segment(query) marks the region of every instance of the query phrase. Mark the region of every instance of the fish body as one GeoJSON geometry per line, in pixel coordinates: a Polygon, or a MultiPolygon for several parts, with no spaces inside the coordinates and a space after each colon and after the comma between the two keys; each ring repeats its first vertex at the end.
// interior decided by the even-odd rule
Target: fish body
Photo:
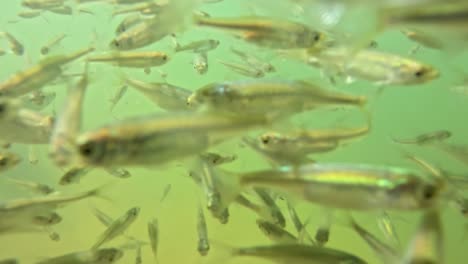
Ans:
{"type": "Polygon", "coordinates": [[[158,165],[204,152],[206,149],[243,132],[266,125],[269,121],[262,118],[233,118],[207,113],[192,113],[173,113],[163,114],[147,117],[134,118],[111,125],[105,126],[83,134],[79,136],[76,142],[82,159],[87,165],[107,167],[112,166],[158,165]]]}
{"type": "Polygon", "coordinates": [[[41,47],[40,51],[42,55],[46,55],[66,37],[66,34],[63,33],[55,37],[49,41],[44,45],[41,47]]]}
{"type": "Polygon", "coordinates": [[[196,90],[188,99],[188,104],[196,106],[205,105],[217,111],[223,111],[240,115],[251,115],[282,116],[311,109],[318,106],[340,104],[344,105],[363,106],[366,102],[366,98],[362,96],[355,96],[340,92],[328,90],[307,82],[301,81],[248,80],[241,81],[214,83],[206,85],[196,90]]]}
{"type": "Polygon", "coordinates": [[[157,219],[153,218],[148,223],[148,234],[150,242],[150,247],[152,251],[154,259],[157,263],[158,255],[159,233],[158,223],[157,219]]]}
{"type": "Polygon", "coordinates": [[[192,65],[194,69],[198,74],[202,75],[206,74],[209,68],[208,61],[208,57],[206,53],[202,52],[200,53],[195,53],[194,56],[193,54],[192,65]]]}
{"type": "Polygon", "coordinates": [[[291,244],[298,243],[298,238],[293,235],[287,231],[280,227],[275,224],[265,220],[257,219],[256,221],[257,225],[262,232],[266,236],[271,240],[276,243],[281,244],[291,244]]]}
{"type": "Polygon", "coordinates": [[[81,118],[84,99],[87,87],[89,83],[87,68],[86,66],[86,71],[78,83],[70,88],[66,97],[64,106],[61,113],[55,122],[53,131],[51,136],[49,148],[49,157],[59,166],[65,166],[72,162],[75,156],[74,140],[81,129],[82,118],[81,118]]]}
{"type": "Polygon", "coordinates": [[[91,171],[91,168],[85,167],[73,167],[66,171],[60,179],[59,182],[60,185],[67,185],[75,183],[79,183],[82,177],[83,177],[91,171]]]}
{"type": "Polygon", "coordinates": [[[109,264],[117,262],[118,260],[122,258],[124,254],[122,250],[115,248],[101,248],[103,249],[92,250],[80,252],[76,252],[70,253],[60,256],[54,257],[39,261],[35,262],[35,264],[109,264]]]}
{"type": "Polygon", "coordinates": [[[302,24],[290,21],[258,16],[245,17],[223,18],[206,17],[200,16],[195,16],[195,24],[201,26],[205,26],[227,30],[241,32],[240,37],[249,42],[265,47],[281,49],[304,48],[309,48],[318,44],[324,38],[323,34],[315,30],[313,30],[302,24]]]}
{"type": "Polygon", "coordinates": [[[12,52],[15,54],[19,56],[20,56],[24,54],[24,45],[17,39],[11,34],[7,32],[3,32],[3,35],[6,37],[10,44],[12,52]]]}
{"type": "Polygon", "coordinates": [[[432,178],[415,171],[408,170],[403,168],[367,165],[337,164],[329,164],[307,164],[297,167],[282,167],[278,169],[269,170],[247,173],[239,175],[240,184],[244,186],[258,186],[272,188],[290,193],[307,201],[334,208],[353,210],[383,210],[387,209],[400,210],[418,210],[430,208],[436,205],[445,185],[437,179],[432,178]]]}
{"type": "Polygon", "coordinates": [[[6,96],[17,97],[41,88],[54,80],[62,74],[62,67],[67,64],[89,53],[95,49],[93,48],[86,48],[67,55],[57,55],[48,57],[42,60],[36,65],[29,68],[12,76],[8,79],[0,84],[0,96],[6,96]]]}
{"type": "Polygon", "coordinates": [[[88,57],[88,62],[99,62],[110,63],[121,67],[138,68],[149,68],[162,65],[166,63],[169,59],[168,55],[162,52],[149,51],[147,52],[122,52],[100,55],[96,55],[88,57]]]}
{"type": "Polygon", "coordinates": [[[139,214],[140,210],[137,206],[129,210],[122,216],[112,222],[107,228],[98,238],[98,239],[91,249],[94,250],[98,249],[101,245],[105,243],[110,241],[116,237],[123,234],[128,227],[135,221],[139,214]]]}
{"type": "Polygon", "coordinates": [[[201,256],[206,256],[210,250],[210,246],[208,236],[207,227],[203,210],[199,205],[198,212],[197,225],[198,239],[198,243],[197,250],[201,256]]]}
{"type": "Polygon", "coordinates": [[[438,131],[433,131],[421,134],[411,139],[393,139],[394,142],[401,144],[426,145],[431,144],[438,142],[441,142],[451,137],[452,135],[451,131],[445,130],[436,130],[438,131]]]}
{"type": "Polygon", "coordinates": [[[282,263],[291,262],[299,264],[333,264],[346,263],[361,264],[368,263],[356,255],[342,251],[329,248],[297,244],[280,244],[276,245],[251,247],[247,248],[236,248],[232,250],[231,254],[237,257],[241,256],[256,257],[271,260],[277,263],[282,263]]]}
{"type": "Polygon", "coordinates": [[[182,87],[177,86],[167,83],[148,83],[140,81],[133,79],[127,79],[126,83],[137,89],[150,99],[157,105],[161,108],[168,111],[182,111],[191,109],[187,105],[187,101],[188,97],[192,94],[192,91],[182,87]]]}
{"type": "Polygon", "coordinates": [[[194,52],[197,53],[207,52],[213,50],[217,48],[220,42],[218,40],[212,39],[204,39],[206,40],[202,40],[194,41],[185,45],[176,45],[175,50],[175,52],[189,51],[189,50],[194,52]]]}

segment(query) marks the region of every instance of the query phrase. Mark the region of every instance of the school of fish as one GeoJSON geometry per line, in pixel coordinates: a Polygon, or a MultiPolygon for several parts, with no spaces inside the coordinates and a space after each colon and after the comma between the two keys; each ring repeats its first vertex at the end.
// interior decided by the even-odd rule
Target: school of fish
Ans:
{"type": "MultiPolygon", "coordinates": [[[[452,140],[461,134],[441,126],[431,131],[402,135],[389,134],[384,144],[392,144],[407,166],[383,162],[377,163],[356,157],[357,162],[322,157],[360,141],[366,142],[376,125],[375,105],[391,90],[399,95],[445,78],[439,66],[418,59],[417,54],[427,51],[436,53],[448,61],[464,54],[468,43],[468,0],[286,0],[268,1],[202,0],[14,0],[22,10],[3,21],[0,31],[0,144],[0,185],[21,189],[30,195],[13,197],[0,195],[0,238],[22,233],[24,238],[39,233],[58,243],[65,242],[55,228],[66,221],[79,230],[81,221],[61,212],[87,200],[114,200],[108,192],[117,182],[134,180],[132,170],[143,168],[163,172],[171,167],[181,167],[186,178],[197,186],[200,196],[194,204],[187,205],[194,213],[193,233],[198,237],[193,247],[205,263],[218,263],[235,258],[256,258],[275,263],[359,264],[372,262],[353,250],[329,245],[345,228],[384,264],[463,264],[467,259],[448,262],[445,242],[450,239],[443,223],[443,211],[452,209],[463,222],[468,214],[468,176],[435,159],[426,159],[421,153],[436,152],[468,167],[468,146],[452,140]],[[71,49],[64,45],[73,37],[67,32],[56,32],[35,26],[33,21],[43,18],[51,25],[58,16],[62,24],[80,17],[95,17],[102,9],[109,9],[107,24],[113,23],[113,31],[103,32],[97,23],[87,45],[71,49]],[[250,223],[271,243],[241,246],[232,245],[229,238],[210,229],[212,218],[221,225],[230,226],[235,206],[245,208],[256,219],[250,223]],[[43,158],[62,171],[53,185],[21,173],[20,169],[28,163],[37,168],[43,164],[43,158]],[[126,107],[121,103],[130,91],[154,105],[152,113],[115,116],[126,107]],[[414,43],[414,47],[405,54],[394,52],[390,45],[375,40],[388,31],[397,32],[395,36],[414,43]],[[95,172],[112,176],[110,183],[98,184],[79,192],[68,192],[66,187],[81,185],[84,177],[95,172]],[[296,122],[302,115],[340,115],[323,129],[296,122]],[[399,213],[415,215],[418,220],[410,238],[404,241],[398,228],[399,213]],[[87,112],[84,103],[92,90],[111,89],[113,94],[87,112]],[[250,151],[266,165],[261,169],[252,169],[247,166],[229,167],[244,159],[239,149],[250,151]],[[44,43],[25,43],[21,40],[44,31],[53,36],[44,43]],[[96,87],[95,83],[105,75],[118,75],[115,87],[96,87]],[[359,220],[358,214],[372,215],[381,233],[376,233],[359,220]],[[89,129],[84,121],[91,112],[109,117],[89,129]],[[294,63],[317,77],[298,78],[287,67],[294,63]],[[220,15],[210,11],[228,4],[239,6],[244,13],[230,12],[220,15]],[[320,207],[319,214],[299,214],[296,207],[303,205],[320,207]],[[360,125],[339,125],[348,115],[362,120],[360,125]],[[191,87],[177,84],[184,74],[196,79],[191,87]],[[186,56],[187,64],[169,68],[174,59],[186,56]],[[19,68],[4,62],[7,58],[27,62],[19,68]],[[225,251],[223,259],[210,260],[214,250],[225,251]],[[227,71],[227,75],[213,78],[209,71],[227,71]],[[15,30],[15,24],[27,24],[29,32],[15,30]],[[366,26],[348,26],[359,19],[366,19],[366,26]],[[26,146],[28,154],[24,156],[17,146],[26,146]],[[367,87],[371,93],[356,88],[356,84],[367,87]],[[229,56],[215,56],[223,48],[229,56]],[[192,31],[197,32],[196,38],[188,38],[192,31]],[[38,151],[47,151],[45,156],[36,155],[38,151]],[[64,92],[56,86],[66,86],[64,92]]],[[[132,263],[164,263],[159,256],[164,239],[164,223],[155,212],[151,218],[143,219],[144,206],[136,204],[117,215],[112,215],[89,203],[89,211],[100,223],[101,233],[80,231],[81,235],[94,237],[94,244],[58,255],[38,252],[35,264],[104,264],[129,262],[126,256],[133,254],[132,263]],[[147,237],[134,236],[131,229],[144,224],[147,237]],[[145,258],[147,249],[154,258],[145,258]]],[[[0,264],[32,263],[0,249],[0,264]]],[[[447,93],[468,94],[467,79],[447,89],[447,93]]],[[[162,204],[176,185],[168,183],[155,203],[162,204]]],[[[453,72],[468,73],[467,63],[453,72]]],[[[386,152],[374,152],[385,158],[386,152]]],[[[403,122],[398,127],[412,126],[403,122]]]]}

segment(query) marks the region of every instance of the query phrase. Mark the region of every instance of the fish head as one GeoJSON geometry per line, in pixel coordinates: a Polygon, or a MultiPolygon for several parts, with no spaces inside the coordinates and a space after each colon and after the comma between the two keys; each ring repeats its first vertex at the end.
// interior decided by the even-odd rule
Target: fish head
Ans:
{"type": "Polygon", "coordinates": [[[198,74],[203,75],[207,73],[208,69],[208,63],[207,65],[206,61],[200,61],[198,62],[193,64],[193,67],[194,69],[198,74]]]}
{"type": "Polygon", "coordinates": [[[82,135],[77,139],[78,153],[83,162],[86,164],[96,165],[103,164],[111,155],[110,151],[107,150],[108,146],[108,140],[106,140],[106,136],[101,133],[97,132],[98,133],[89,133],[82,135]]]}
{"type": "Polygon", "coordinates": [[[19,101],[15,100],[16,99],[2,98],[0,96],[0,121],[5,120],[7,120],[17,115],[14,114],[19,111],[20,107],[19,101]]]}
{"type": "Polygon", "coordinates": [[[16,155],[12,153],[7,153],[5,154],[0,154],[0,171],[2,171],[10,168],[13,167],[18,164],[21,160],[21,158],[16,155]]]}
{"type": "Polygon", "coordinates": [[[267,132],[265,133],[264,133],[258,137],[258,141],[261,147],[266,149],[277,145],[285,141],[284,137],[280,134],[275,132],[267,132]]]}
{"type": "Polygon", "coordinates": [[[303,31],[299,34],[297,36],[295,45],[299,47],[308,48],[318,47],[322,46],[322,43],[324,43],[326,39],[324,34],[318,31],[308,29],[303,31]]]}
{"type": "Polygon", "coordinates": [[[109,48],[115,50],[128,50],[133,49],[134,43],[133,44],[133,39],[131,36],[127,36],[126,32],[123,33],[109,43],[109,48]]]}
{"type": "Polygon", "coordinates": [[[440,181],[430,180],[426,178],[422,178],[414,175],[409,175],[406,181],[396,185],[393,191],[394,196],[392,202],[400,204],[398,207],[403,207],[407,209],[423,209],[430,208],[436,205],[440,199],[443,193],[442,191],[443,189],[440,181]]]}
{"type": "Polygon", "coordinates": [[[134,207],[130,209],[127,213],[127,215],[131,218],[135,218],[139,215],[140,211],[140,208],[138,207],[134,207]]]}
{"type": "Polygon", "coordinates": [[[439,71],[433,67],[428,65],[418,64],[408,64],[404,65],[398,68],[399,73],[397,78],[401,80],[402,83],[411,84],[418,84],[425,83],[438,78],[440,75],[439,71]]]}

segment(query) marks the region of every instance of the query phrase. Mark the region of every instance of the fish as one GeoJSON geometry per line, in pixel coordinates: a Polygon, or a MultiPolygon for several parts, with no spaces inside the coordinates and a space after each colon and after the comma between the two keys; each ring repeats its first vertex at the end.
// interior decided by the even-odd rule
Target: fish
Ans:
{"type": "Polygon", "coordinates": [[[197,227],[198,237],[198,243],[197,250],[201,256],[206,256],[208,253],[210,249],[210,245],[208,237],[207,227],[203,210],[201,206],[199,206],[198,209],[197,227]]]}
{"type": "Polygon", "coordinates": [[[8,181],[13,183],[19,186],[30,190],[36,193],[44,195],[48,195],[54,193],[55,189],[52,187],[46,184],[35,182],[34,181],[22,180],[11,178],[6,178],[8,181]]]}
{"type": "Polygon", "coordinates": [[[444,45],[443,45],[442,41],[427,34],[421,31],[416,30],[412,30],[404,29],[406,30],[402,30],[402,33],[409,39],[427,48],[438,50],[439,50],[443,49],[444,45]]]}
{"type": "Polygon", "coordinates": [[[287,205],[289,214],[294,226],[296,230],[299,235],[298,239],[300,243],[304,243],[306,241],[310,242],[314,245],[316,245],[316,242],[310,236],[305,227],[306,227],[302,222],[299,217],[294,207],[291,203],[292,202],[287,201],[287,205]]]}
{"type": "Polygon", "coordinates": [[[92,168],[87,167],[83,167],[77,166],[79,167],[73,167],[67,170],[62,176],[59,181],[60,186],[61,185],[67,185],[75,183],[79,183],[82,177],[89,173],[92,169],[92,168]]]}
{"type": "Polygon", "coordinates": [[[162,203],[167,197],[172,187],[172,185],[171,184],[167,184],[163,191],[163,194],[161,196],[160,203],[162,203]]]}
{"type": "Polygon", "coordinates": [[[378,239],[378,238],[356,222],[351,216],[349,222],[349,226],[365,241],[374,252],[377,257],[385,264],[400,263],[401,256],[399,252],[394,248],[378,239]]]}
{"type": "Polygon", "coordinates": [[[142,256],[141,246],[137,248],[136,251],[135,264],[141,264],[143,263],[142,256]]]}
{"type": "Polygon", "coordinates": [[[324,34],[316,30],[311,29],[306,25],[295,22],[273,18],[258,16],[232,17],[206,17],[195,15],[194,20],[195,25],[233,31],[238,33],[239,37],[246,41],[257,45],[263,47],[278,49],[309,48],[317,45],[322,42],[324,38],[324,34]]]}
{"type": "Polygon", "coordinates": [[[288,193],[306,201],[328,207],[360,211],[383,210],[398,210],[402,211],[413,210],[424,210],[437,205],[440,201],[445,189],[445,182],[441,179],[431,177],[420,172],[404,168],[397,167],[360,164],[312,163],[296,167],[284,166],[277,169],[263,170],[238,174],[227,172],[238,181],[231,188],[254,187],[264,187],[288,193]]]}
{"type": "Polygon", "coordinates": [[[53,8],[57,8],[63,6],[65,2],[65,0],[22,0],[21,3],[22,6],[33,9],[45,9],[45,10],[53,8]]]}
{"type": "Polygon", "coordinates": [[[235,63],[221,60],[218,59],[217,62],[225,66],[232,71],[245,76],[255,78],[260,78],[264,77],[264,72],[256,68],[252,68],[248,65],[243,64],[239,63],[235,63]]]}
{"type": "MultiPolygon", "coordinates": [[[[62,6],[48,9],[47,11],[51,12],[55,14],[62,15],[71,15],[73,14],[73,10],[72,7],[65,5],[62,6]]],[[[79,11],[81,11],[80,9],[79,11]]]]}
{"type": "Polygon", "coordinates": [[[104,226],[108,227],[115,221],[111,217],[102,211],[95,207],[92,207],[92,211],[93,213],[96,217],[104,226]]]}
{"type": "Polygon", "coordinates": [[[110,104],[111,102],[110,110],[112,111],[120,100],[121,100],[126,93],[128,88],[128,85],[124,85],[120,86],[112,97],[112,98],[109,99],[110,104]]]}
{"type": "Polygon", "coordinates": [[[251,210],[258,215],[261,219],[269,222],[272,223],[277,220],[273,218],[273,217],[268,207],[263,204],[259,204],[255,203],[250,200],[243,194],[238,194],[240,195],[236,196],[234,202],[246,208],[251,210]]]}
{"type": "Polygon", "coordinates": [[[8,259],[4,259],[0,260],[0,264],[18,264],[20,263],[18,259],[14,258],[10,258],[8,259]]]}
{"type": "Polygon", "coordinates": [[[347,48],[337,47],[323,50],[320,52],[312,52],[312,56],[307,50],[295,51],[293,55],[287,55],[296,58],[311,66],[320,67],[329,73],[346,77],[346,82],[350,83],[357,79],[366,80],[378,86],[399,85],[403,85],[407,86],[428,83],[440,77],[439,71],[433,66],[428,64],[389,53],[367,49],[360,50],[356,52],[351,52],[347,48]]]}
{"type": "Polygon", "coordinates": [[[34,221],[38,221],[38,216],[45,216],[45,218],[39,218],[42,220],[47,219],[47,216],[53,215],[55,210],[68,204],[92,197],[102,197],[103,187],[99,187],[81,193],[66,195],[50,195],[31,198],[27,198],[4,201],[0,202],[0,232],[44,232],[44,230],[34,225],[34,221]]]}
{"type": "Polygon", "coordinates": [[[284,216],[267,189],[263,188],[260,188],[256,187],[258,188],[254,188],[255,193],[258,195],[263,202],[268,208],[271,215],[271,219],[273,219],[273,223],[283,228],[286,226],[286,221],[284,217],[284,216]]]}
{"type": "Polygon", "coordinates": [[[159,165],[205,152],[209,148],[246,131],[266,125],[270,122],[262,118],[232,118],[210,113],[183,113],[176,113],[158,114],[145,117],[131,118],[84,133],[77,137],[76,143],[82,162],[90,166],[110,167],[117,166],[124,166],[159,165]]]}
{"type": "Polygon", "coordinates": [[[227,224],[229,217],[229,211],[228,207],[230,202],[235,198],[226,188],[226,184],[218,176],[218,171],[211,165],[205,161],[202,160],[199,165],[200,176],[200,183],[204,191],[206,197],[208,210],[212,213],[212,216],[218,219],[221,224],[227,224]]]}
{"type": "Polygon", "coordinates": [[[150,242],[150,247],[152,251],[155,262],[158,263],[158,252],[159,238],[159,234],[158,221],[155,217],[148,222],[148,234],[150,242]]]}
{"type": "Polygon", "coordinates": [[[126,213],[112,222],[107,228],[98,238],[91,248],[92,250],[96,250],[103,244],[112,240],[116,237],[122,234],[137,218],[141,209],[137,207],[132,207],[134,208],[129,209],[126,213]]]}
{"type": "Polygon", "coordinates": [[[191,109],[187,105],[187,101],[188,97],[192,94],[191,90],[181,87],[164,82],[165,83],[155,83],[157,82],[148,83],[141,81],[127,78],[126,83],[141,92],[149,99],[159,107],[167,111],[183,111],[191,109]]]}
{"type": "Polygon", "coordinates": [[[224,156],[217,153],[211,152],[207,152],[200,155],[201,159],[210,164],[214,166],[222,165],[222,164],[234,162],[236,159],[237,161],[237,155],[226,155],[224,156]]]}
{"type": "Polygon", "coordinates": [[[11,76],[6,80],[0,83],[0,96],[18,97],[39,89],[56,79],[58,77],[62,75],[62,67],[67,64],[72,62],[89,53],[95,50],[92,46],[72,53],[67,55],[56,55],[47,57],[38,62],[37,64],[26,69],[11,76]]]}
{"type": "Polygon", "coordinates": [[[208,59],[208,57],[206,53],[202,52],[200,53],[195,53],[193,56],[192,61],[191,63],[194,69],[198,74],[203,75],[207,73],[209,68],[208,59]]]}
{"type": "Polygon", "coordinates": [[[132,176],[130,172],[128,170],[121,168],[106,168],[105,171],[111,175],[116,177],[119,178],[128,178],[132,176]]]}
{"type": "Polygon", "coordinates": [[[0,153],[0,173],[4,172],[13,168],[17,166],[22,160],[19,156],[13,153],[9,152],[2,152],[4,153],[0,153]]]}
{"type": "Polygon", "coordinates": [[[54,212],[49,212],[51,213],[42,214],[34,216],[33,221],[33,222],[35,225],[46,226],[54,225],[59,223],[62,221],[62,217],[56,213],[54,212]]]}
{"type": "Polygon", "coordinates": [[[405,144],[420,145],[418,146],[433,144],[438,142],[442,142],[451,137],[452,135],[451,131],[445,130],[437,130],[435,131],[427,132],[416,136],[416,137],[408,139],[397,139],[393,138],[392,140],[396,143],[401,144],[405,144]]]}
{"type": "Polygon", "coordinates": [[[258,227],[262,232],[265,236],[266,236],[272,241],[279,244],[291,244],[298,243],[298,238],[293,235],[281,227],[275,224],[265,220],[259,219],[257,219],[256,222],[258,227]]]}
{"type": "Polygon", "coordinates": [[[103,248],[101,249],[84,251],[68,253],[64,255],[45,259],[39,261],[33,263],[35,264],[79,264],[104,263],[108,264],[115,263],[124,256],[124,252],[122,250],[115,248],[103,248]]]}
{"type": "MultiPolygon", "coordinates": [[[[164,8],[154,18],[146,19],[122,33],[112,40],[109,45],[111,49],[120,50],[131,50],[147,46],[156,42],[167,36],[184,28],[185,19],[182,18],[188,17],[197,5],[197,1],[191,0],[182,0],[178,1],[172,1],[165,4],[164,8]]],[[[151,16],[154,12],[150,7],[149,12],[151,16]]]]}
{"type": "Polygon", "coordinates": [[[18,13],[17,14],[18,16],[22,18],[28,18],[26,19],[33,18],[40,16],[42,13],[42,11],[38,10],[25,10],[18,13]]]}
{"type": "Polygon", "coordinates": [[[367,126],[352,128],[342,128],[313,130],[307,129],[293,130],[287,133],[282,133],[271,131],[266,132],[262,134],[255,139],[245,137],[243,140],[246,144],[269,159],[276,164],[296,165],[310,161],[307,155],[333,151],[339,147],[342,142],[350,140],[354,140],[365,136],[371,131],[370,117],[367,126]]]}
{"type": "Polygon", "coordinates": [[[8,41],[9,41],[11,49],[14,54],[18,56],[22,56],[24,54],[25,50],[24,45],[11,34],[7,32],[2,32],[2,35],[5,36],[8,41]]]}
{"type": "Polygon", "coordinates": [[[447,154],[453,158],[465,164],[468,164],[468,146],[466,145],[450,143],[441,142],[441,143],[433,145],[435,146],[433,147],[447,154]]]}
{"type": "Polygon", "coordinates": [[[425,212],[422,215],[418,229],[414,235],[404,256],[401,263],[407,264],[412,263],[444,263],[444,239],[440,214],[436,208],[425,212]]]}
{"type": "Polygon", "coordinates": [[[233,257],[253,257],[260,258],[272,261],[275,263],[282,263],[291,262],[299,264],[307,263],[310,264],[335,264],[344,263],[363,264],[367,262],[360,257],[347,252],[330,248],[320,247],[308,245],[294,244],[275,244],[277,245],[259,246],[254,247],[234,248],[230,250],[230,255],[233,257]]]}
{"type": "Polygon", "coordinates": [[[76,156],[76,149],[74,144],[74,140],[81,130],[82,119],[81,115],[83,110],[84,99],[89,82],[88,69],[86,63],[84,74],[77,84],[69,88],[67,96],[62,110],[55,123],[50,140],[49,149],[49,157],[54,161],[57,166],[62,167],[68,165],[73,162],[76,156]]]}
{"type": "Polygon", "coordinates": [[[180,45],[177,41],[175,47],[175,49],[174,47],[175,52],[190,51],[197,53],[205,53],[212,50],[216,49],[219,45],[221,41],[214,39],[202,39],[204,40],[193,41],[187,44],[183,45],[180,45]]]}
{"type": "Polygon", "coordinates": [[[297,80],[293,81],[285,80],[237,80],[239,81],[213,83],[203,86],[194,91],[187,101],[189,105],[198,108],[204,106],[214,109],[218,112],[225,112],[241,116],[266,116],[272,119],[285,116],[314,108],[318,106],[333,105],[347,105],[361,107],[365,105],[367,100],[365,96],[356,96],[336,91],[329,90],[308,82],[297,80]]]}
{"type": "Polygon", "coordinates": [[[50,40],[45,44],[41,47],[40,52],[43,55],[47,55],[50,51],[52,49],[56,46],[60,44],[60,43],[67,35],[63,33],[59,35],[50,40]]]}
{"type": "Polygon", "coordinates": [[[261,60],[252,54],[249,54],[245,52],[235,48],[236,47],[230,46],[230,51],[241,59],[249,65],[254,68],[265,73],[271,73],[276,71],[276,69],[271,63],[265,62],[261,60]]]}
{"type": "Polygon", "coordinates": [[[392,222],[390,217],[387,212],[384,211],[377,219],[378,226],[385,236],[387,240],[391,241],[393,244],[398,246],[401,245],[400,238],[399,240],[398,234],[395,227],[392,222]]]}
{"type": "Polygon", "coordinates": [[[144,68],[145,73],[149,74],[152,67],[161,66],[169,61],[169,57],[166,53],[162,52],[153,51],[143,52],[129,52],[114,52],[109,54],[89,56],[87,59],[88,62],[96,63],[97,62],[111,63],[120,67],[137,68],[144,68]]]}
{"type": "Polygon", "coordinates": [[[125,7],[118,9],[114,10],[112,14],[113,17],[118,15],[131,13],[136,12],[138,12],[146,14],[156,14],[162,12],[167,5],[167,3],[161,3],[163,4],[153,1],[142,1],[144,2],[139,1],[142,3],[136,3],[133,5],[129,7],[125,7]]]}

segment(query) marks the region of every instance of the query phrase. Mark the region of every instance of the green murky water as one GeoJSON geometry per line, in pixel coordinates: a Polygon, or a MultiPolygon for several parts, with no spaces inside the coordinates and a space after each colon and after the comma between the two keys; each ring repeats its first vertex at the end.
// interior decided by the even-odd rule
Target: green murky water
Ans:
{"type": "MultiPolygon", "coordinates": [[[[62,237],[58,242],[50,240],[46,233],[7,234],[0,236],[0,258],[17,257],[25,264],[42,258],[88,249],[105,228],[89,211],[94,205],[115,218],[133,206],[141,206],[141,215],[127,233],[147,241],[147,221],[153,217],[158,217],[160,230],[159,263],[217,263],[226,255],[225,244],[235,246],[252,246],[271,243],[258,229],[255,223],[256,215],[236,204],[231,206],[229,223],[223,226],[206,211],[208,226],[212,247],[208,257],[200,257],[197,251],[196,215],[198,202],[204,202],[202,190],[187,176],[187,167],[172,165],[152,168],[128,168],[132,175],[129,179],[116,179],[99,169],[92,170],[79,184],[56,188],[65,193],[74,193],[108,182],[116,182],[106,194],[111,201],[92,199],[77,203],[58,210],[64,221],[52,228],[62,237]],[[158,201],[168,183],[173,187],[163,204],[158,201]]],[[[409,56],[435,66],[441,71],[441,78],[427,84],[416,86],[390,86],[379,96],[375,96],[376,88],[367,82],[359,81],[350,85],[340,85],[339,89],[371,96],[372,131],[365,139],[355,142],[330,153],[316,156],[317,161],[329,161],[396,165],[410,167],[416,166],[403,158],[400,147],[391,142],[391,136],[406,137],[433,130],[446,129],[453,132],[452,142],[466,143],[468,107],[468,97],[449,91],[462,77],[453,68],[466,69],[467,55],[443,55],[438,52],[422,48],[418,53],[409,56]]],[[[25,45],[25,55],[20,57],[10,54],[0,57],[0,79],[5,79],[19,70],[32,65],[41,58],[39,51],[43,44],[63,32],[67,36],[52,53],[70,52],[94,44],[99,51],[105,51],[121,18],[111,18],[112,6],[99,4],[85,5],[95,14],[57,15],[48,12],[34,19],[22,19],[15,15],[22,9],[18,0],[5,0],[0,3],[0,28],[13,34],[25,45]]],[[[167,73],[167,82],[194,90],[205,84],[219,80],[232,80],[245,78],[227,70],[215,59],[234,59],[228,48],[234,46],[252,50],[271,63],[278,69],[271,77],[314,80],[320,77],[320,72],[316,69],[285,59],[272,51],[252,46],[219,31],[193,28],[179,34],[179,42],[208,38],[220,39],[221,45],[209,54],[209,72],[205,75],[199,75],[192,69],[192,53],[173,54],[171,40],[167,38],[143,49],[165,51],[171,55],[170,62],[159,68],[167,73]]],[[[147,74],[137,69],[123,69],[103,64],[91,65],[91,84],[85,98],[83,131],[129,117],[162,111],[141,94],[130,88],[111,114],[109,100],[121,84],[122,76],[127,75],[142,81],[162,81],[157,71],[147,74]]],[[[56,167],[47,157],[47,147],[40,145],[33,147],[39,163],[30,165],[28,158],[30,151],[27,145],[13,145],[12,150],[23,158],[23,162],[17,167],[0,175],[0,200],[6,200],[21,197],[32,197],[31,193],[3,179],[7,177],[43,182],[55,186],[64,171],[56,167]]],[[[466,221],[455,208],[446,206],[443,211],[446,263],[458,264],[468,257],[466,233],[466,221]]],[[[341,124],[358,125],[363,123],[360,112],[339,110],[310,112],[296,116],[293,122],[299,126],[314,128],[341,124]]],[[[329,246],[359,255],[370,263],[380,263],[368,246],[351,230],[338,221],[332,227],[329,246]]],[[[262,158],[235,140],[216,147],[220,152],[236,154],[239,158],[236,162],[226,165],[226,169],[237,171],[254,170],[270,166],[262,158]]],[[[255,13],[255,7],[247,1],[227,0],[217,4],[203,5],[200,9],[214,16],[228,16],[255,13]]],[[[377,39],[378,49],[406,56],[415,45],[396,30],[380,34],[377,39]]],[[[404,249],[416,230],[419,213],[391,213],[404,249]]],[[[462,172],[468,168],[434,149],[412,147],[408,149],[451,170],[462,172]]],[[[307,230],[313,235],[321,220],[322,210],[317,206],[298,201],[297,206],[301,219],[312,218],[307,230]]],[[[49,113],[60,112],[67,86],[59,84],[43,88],[58,93],[55,101],[43,111],[49,113]]],[[[384,239],[376,224],[377,213],[356,213],[359,222],[384,239]]],[[[149,247],[143,247],[143,263],[154,263],[149,247]]],[[[134,263],[135,251],[130,249],[119,263],[134,263]]],[[[229,263],[262,263],[258,259],[235,258],[229,263]]],[[[81,72],[82,62],[67,66],[67,72],[81,72]]],[[[276,16],[283,15],[271,0],[271,8],[263,8],[276,16]]],[[[126,241],[119,237],[108,245],[118,245],[126,241]]],[[[294,232],[292,224],[287,217],[287,229],[294,232]]],[[[287,216],[285,203],[280,201],[279,205],[287,216]]],[[[7,49],[7,41],[1,40],[1,47],[7,49]]],[[[261,7],[265,1],[259,1],[261,7]]]]}

